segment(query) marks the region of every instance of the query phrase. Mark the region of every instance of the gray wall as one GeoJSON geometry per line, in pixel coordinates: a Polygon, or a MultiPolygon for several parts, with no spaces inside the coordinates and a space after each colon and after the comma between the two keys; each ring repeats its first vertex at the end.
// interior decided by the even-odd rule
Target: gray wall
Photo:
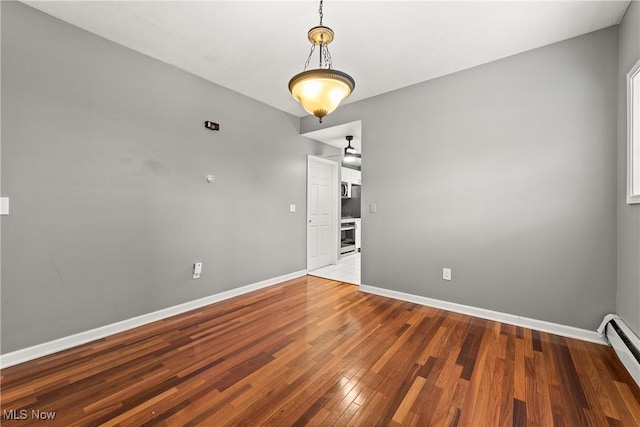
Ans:
{"type": "Polygon", "coordinates": [[[619,27],[619,100],[618,107],[619,113],[618,156],[618,196],[617,200],[618,216],[618,260],[617,311],[629,326],[640,336],[640,205],[626,205],[627,140],[626,91],[626,74],[640,57],[640,2],[633,1],[627,11],[619,27]]]}
{"type": "Polygon", "coordinates": [[[2,2],[2,195],[11,198],[11,216],[2,216],[2,353],[15,350],[306,268],[306,163],[308,154],[336,154],[340,151],[299,136],[299,119],[91,34],[16,2],[2,2]],[[194,261],[204,262],[202,279],[191,280],[191,268],[194,261]],[[220,132],[208,131],[202,124],[206,119],[221,123],[220,132]],[[207,173],[217,176],[214,185],[204,181],[207,173]],[[289,203],[297,204],[297,213],[288,213],[289,203]]]}
{"type": "MultiPolygon", "coordinates": [[[[362,118],[363,210],[362,282],[368,285],[594,330],[607,312],[615,311],[616,287],[616,155],[618,62],[617,27],[613,27],[342,107],[325,119],[324,128],[362,118]],[[443,266],[454,269],[451,283],[441,280],[443,266]],[[377,202],[377,213],[370,214],[368,205],[377,202]]],[[[318,129],[318,121],[311,117],[301,120],[302,132],[318,129]]]]}

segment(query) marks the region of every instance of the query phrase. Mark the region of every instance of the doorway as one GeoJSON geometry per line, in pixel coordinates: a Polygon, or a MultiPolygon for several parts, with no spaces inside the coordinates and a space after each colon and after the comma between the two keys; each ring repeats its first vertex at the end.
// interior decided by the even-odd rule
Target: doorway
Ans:
{"type": "MultiPolygon", "coordinates": [[[[353,135],[353,145],[359,154],[361,150],[361,120],[331,127],[303,133],[302,135],[316,141],[325,143],[340,148],[340,154],[333,156],[328,156],[329,160],[335,158],[339,173],[336,181],[339,187],[334,193],[336,200],[335,222],[336,238],[334,249],[335,259],[330,264],[314,268],[308,268],[308,274],[355,284],[361,284],[361,251],[362,221],[360,213],[361,203],[361,165],[347,164],[343,163],[344,151],[347,145],[346,135],[353,135]],[[355,221],[356,232],[354,237],[350,230],[345,230],[350,241],[356,240],[355,248],[351,248],[352,244],[342,246],[343,225],[347,228],[354,228],[355,221]],[[344,221],[349,222],[350,227],[346,225],[344,221]],[[345,186],[347,190],[345,195],[345,186]]],[[[317,247],[317,241],[308,226],[308,266],[320,265],[310,262],[310,244],[317,247]]],[[[312,190],[308,188],[308,207],[310,203],[309,198],[312,194],[312,190]]],[[[318,254],[321,249],[317,249],[318,254]]]]}

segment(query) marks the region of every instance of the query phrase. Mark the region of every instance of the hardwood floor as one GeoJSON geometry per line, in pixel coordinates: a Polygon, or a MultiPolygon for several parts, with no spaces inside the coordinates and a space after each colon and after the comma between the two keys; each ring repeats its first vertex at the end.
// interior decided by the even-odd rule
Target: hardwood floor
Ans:
{"type": "Polygon", "coordinates": [[[1,371],[2,426],[50,425],[71,426],[117,425],[128,426],[155,425],[219,426],[228,425],[285,425],[546,426],[640,426],[640,391],[609,347],[557,336],[359,292],[355,286],[316,277],[307,276],[167,319],[1,371]],[[55,419],[43,422],[35,416],[50,416],[55,412],[55,419]]]}

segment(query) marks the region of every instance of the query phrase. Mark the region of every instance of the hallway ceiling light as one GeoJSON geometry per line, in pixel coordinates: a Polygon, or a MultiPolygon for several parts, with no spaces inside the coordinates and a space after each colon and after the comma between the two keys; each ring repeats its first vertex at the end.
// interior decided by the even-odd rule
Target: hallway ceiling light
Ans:
{"type": "Polygon", "coordinates": [[[361,156],[357,151],[356,149],[351,146],[351,141],[353,140],[353,136],[352,135],[348,135],[347,134],[346,139],[348,142],[348,146],[345,148],[343,161],[347,163],[354,163],[360,160],[361,156]]]}
{"type": "Polygon", "coordinates": [[[351,94],[355,86],[355,82],[352,77],[343,72],[333,69],[331,56],[328,49],[328,44],[334,39],[334,33],[332,29],[322,25],[323,15],[322,9],[323,5],[323,0],[319,4],[320,25],[309,29],[308,38],[312,46],[303,71],[295,75],[289,82],[289,89],[294,98],[298,101],[307,112],[319,118],[321,124],[324,117],[334,111],[338,106],[340,102],[351,94]],[[306,70],[309,64],[316,46],[319,46],[319,69],[306,70]]]}

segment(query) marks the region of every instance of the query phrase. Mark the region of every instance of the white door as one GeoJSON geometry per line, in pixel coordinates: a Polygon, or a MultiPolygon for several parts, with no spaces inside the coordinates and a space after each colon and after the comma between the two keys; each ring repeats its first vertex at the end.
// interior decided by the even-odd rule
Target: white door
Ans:
{"type": "Polygon", "coordinates": [[[338,249],[337,242],[337,200],[339,192],[337,184],[337,163],[320,158],[309,156],[308,160],[307,183],[307,270],[313,270],[336,262],[338,249]]]}

